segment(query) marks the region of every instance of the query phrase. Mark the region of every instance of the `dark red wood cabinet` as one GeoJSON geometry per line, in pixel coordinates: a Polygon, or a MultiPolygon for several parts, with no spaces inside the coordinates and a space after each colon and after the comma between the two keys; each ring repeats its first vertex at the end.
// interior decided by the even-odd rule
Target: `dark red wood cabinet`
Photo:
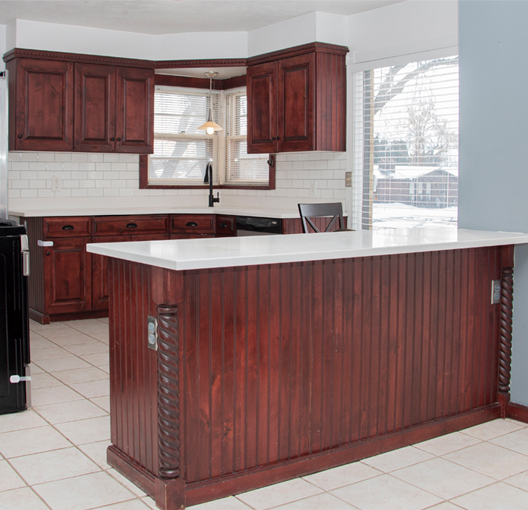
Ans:
{"type": "Polygon", "coordinates": [[[62,62],[28,59],[13,59],[6,64],[9,72],[9,106],[11,113],[9,123],[10,150],[28,150],[71,151],[73,147],[73,112],[74,100],[73,87],[74,79],[73,64],[66,62],[62,62]]]}
{"type": "Polygon", "coordinates": [[[60,61],[14,58],[7,62],[10,79],[10,109],[12,113],[10,117],[10,150],[109,152],[148,154],[153,152],[154,120],[154,69],[120,67],[111,65],[76,63],[60,61]]]}
{"type": "Polygon", "coordinates": [[[303,51],[292,52],[293,56],[264,62],[249,66],[247,74],[248,114],[248,153],[256,153],[322,150],[333,151],[346,151],[346,71],[345,62],[346,48],[316,43],[303,51]]]}
{"type": "Polygon", "coordinates": [[[153,153],[154,75],[154,71],[147,69],[126,68],[94,64],[75,64],[75,135],[74,150],[86,152],[119,152],[144,154],[153,153]]]}

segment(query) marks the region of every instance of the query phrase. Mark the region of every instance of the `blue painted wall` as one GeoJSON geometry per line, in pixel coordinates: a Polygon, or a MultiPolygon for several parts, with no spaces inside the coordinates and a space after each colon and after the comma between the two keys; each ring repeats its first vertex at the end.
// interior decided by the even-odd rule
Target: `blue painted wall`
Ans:
{"type": "MultiPolygon", "coordinates": [[[[460,105],[459,228],[528,232],[528,2],[504,0],[488,1],[459,0],[460,105]]],[[[528,406],[528,245],[516,248],[514,282],[514,316],[512,382],[512,401],[528,406]]]]}

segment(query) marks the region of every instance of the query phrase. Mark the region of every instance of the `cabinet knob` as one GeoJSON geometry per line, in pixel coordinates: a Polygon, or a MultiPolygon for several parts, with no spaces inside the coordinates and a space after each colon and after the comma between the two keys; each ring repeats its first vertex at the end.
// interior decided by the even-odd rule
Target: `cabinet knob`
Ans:
{"type": "Polygon", "coordinates": [[[50,252],[48,252],[50,251],[46,252],[46,256],[50,256],[50,252]]]}
{"type": "Polygon", "coordinates": [[[273,140],[271,141],[274,141],[278,138],[275,137],[270,138],[273,140]]]}
{"type": "Polygon", "coordinates": [[[18,134],[18,138],[22,138],[22,134],[18,134]]]}
{"type": "Polygon", "coordinates": [[[117,141],[121,141],[121,138],[119,137],[118,136],[117,141]]]}
{"type": "Polygon", "coordinates": [[[277,135],[276,140],[280,141],[281,137],[279,135],[278,137],[277,135]]]}
{"type": "Polygon", "coordinates": [[[115,141],[115,137],[111,137],[110,139],[111,141],[115,141]]]}

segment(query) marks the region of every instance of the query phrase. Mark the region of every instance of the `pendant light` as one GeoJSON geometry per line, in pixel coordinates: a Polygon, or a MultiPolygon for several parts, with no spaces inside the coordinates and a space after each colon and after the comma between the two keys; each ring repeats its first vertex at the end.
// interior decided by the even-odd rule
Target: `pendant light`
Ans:
{"type": "Polygon", "coordinates": [[[212,135],[216,131],[221,131],[224,129],[212,120],[212,109],[213,109],[212,105],[213,101],[212,94],[212,82],[214,78],[218,75],[218,72],[206,72],[205,74],[210,80],[210,103],[209,114],[207,122],[198,128],[200,130],[206,130],[207,135],[212,135]]]}

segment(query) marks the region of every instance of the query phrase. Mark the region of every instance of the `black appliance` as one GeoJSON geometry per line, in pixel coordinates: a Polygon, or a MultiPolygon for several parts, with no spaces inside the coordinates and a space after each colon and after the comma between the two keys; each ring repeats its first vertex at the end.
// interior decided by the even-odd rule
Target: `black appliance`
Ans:
{"type": "Polygon", "coordinates": [[[271,235],[278,234],[282,234],[282,220],[280,219],[254,217],[236,216],[236,222],[237,236],[271,235]]]}
{"type": "Polygon", "coordinates": [[[30,360],[27,282],[29,271],[29,261],[28,240],[25,227],[20,225],[14,221],[0,219],[0,373],[0,414],[17,412],[30,407],[30,379],[29,368],[30,360]]]}

